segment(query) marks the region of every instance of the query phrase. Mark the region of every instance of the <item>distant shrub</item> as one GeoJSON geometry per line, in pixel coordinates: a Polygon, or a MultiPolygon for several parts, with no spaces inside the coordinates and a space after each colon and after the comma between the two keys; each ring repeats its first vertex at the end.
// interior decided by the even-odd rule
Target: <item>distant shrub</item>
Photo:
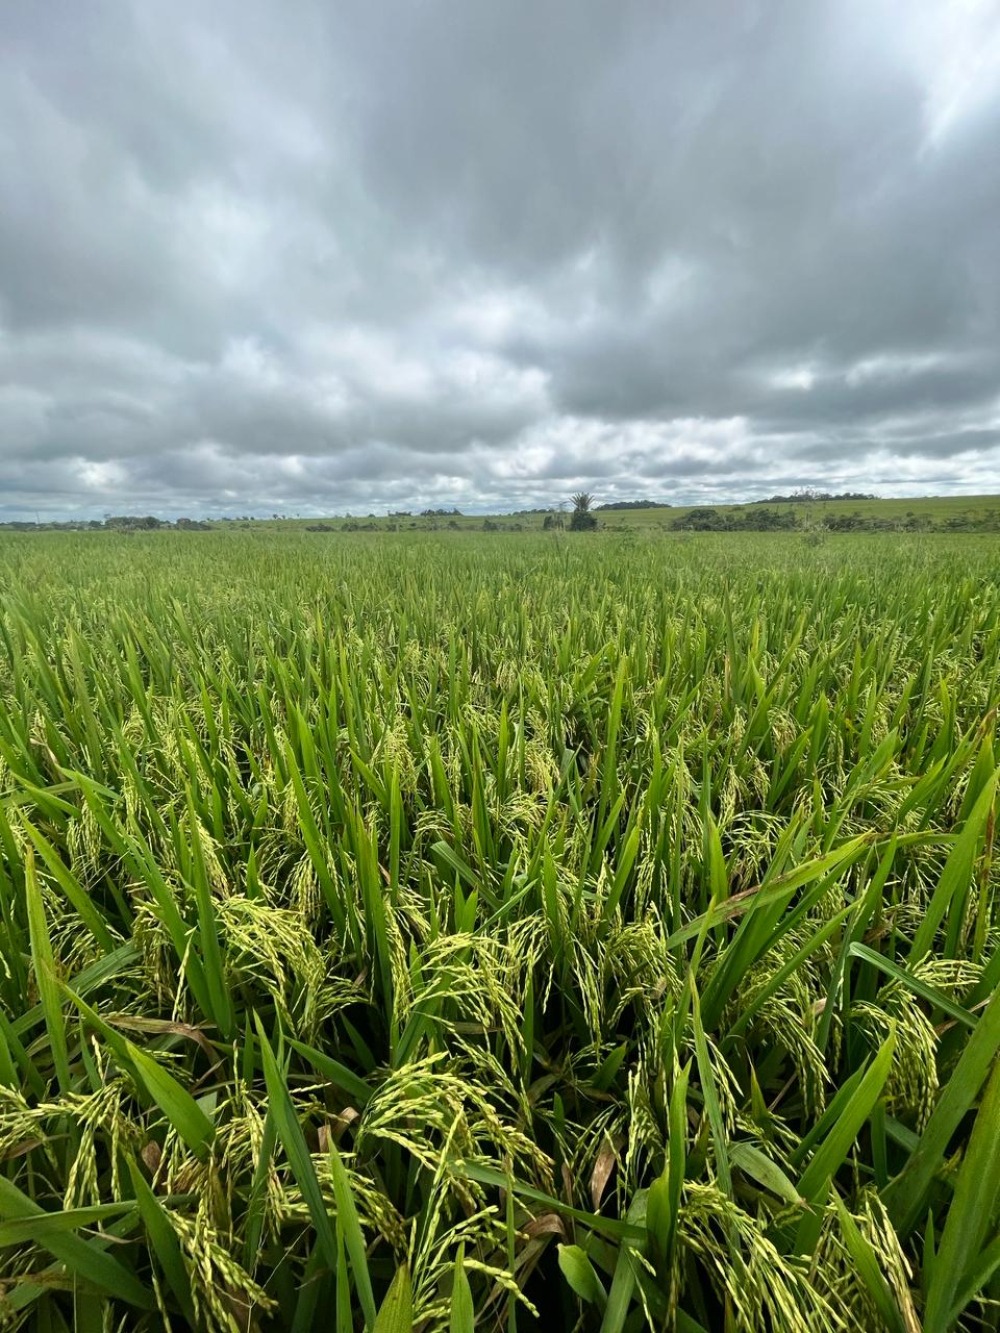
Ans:
{"type": "Polygon", "coordinates": [[[593,513],[586,509],[576,508],[570,518],[569,527],[571,531],[592,531],[598,528],[598,520],[593,513]]]}
{"type": "Polygon", "coordinates": [[[670,526],[675,530],[693,531],[737,532],[742,531],[783,531],[796,529],[800,524],[793,510],[781,511],[756,507],[746,510],[738,508],[725,512],[712,507],[695,507],[686,514],[674,519],[670,526]]]}

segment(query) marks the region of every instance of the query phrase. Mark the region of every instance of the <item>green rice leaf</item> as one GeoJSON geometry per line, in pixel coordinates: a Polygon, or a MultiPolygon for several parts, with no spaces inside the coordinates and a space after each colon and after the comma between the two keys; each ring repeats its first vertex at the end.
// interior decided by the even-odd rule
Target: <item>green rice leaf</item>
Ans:
{"type": "Polygon", "coordinates": [[[580,1246],[573,1244],[558,1244],[558,1259],[560,1268],[569,1285],[577,1296],[586,1303],[596,1304],[603,1311],[607,1304],[607,1293],[587,1254],[580,1246]]]}
{"type": "Polygon", "coordinates": [[[983,1096],[956,1182],[954,1195],[947,1214],[924,1312],[924,1333],[946,1333],[953,1325],[956,1297],[963,1288],[963,1280],[973,1273],[987,1275],[993,1261],[984,1264],[980,1257],[987,1232],[995,1228],[1000,1192],[1000,1062],[997,1060],[983,1096]]]}
{"type": "Polygon", "coordinates": [[[0,1218],[9,1223],[30,1221],[34,1228],[31,1239],[64,1264],[70,1273],[97,1288],[141,1309],[153,1309],[154,1301],[146,1287],[121,1263],[103,1249],[100,1241],[81,1239],[59,1219],[59,1214],[48,1214],[11,1182],[0,1176],[0,1218]]]}
{"type": "Polygon", "coordinates": [[[453,1281],[449,1319],[449,1333],[474,1333],[475,1325],[475,1312],[471,1288],[464,1264],[464,1247],[460,1245],[453,1271],[453,1281]]]}
{"type": "Polygon", "coordinates": [[[413,1326],[411,1281],[407,1264],[403,1263],[397,1270],[384,1300],[378,1311],[374,1325],[374,1333],[412,1333],[413,1326]]]}
{"type": "MultiPolygon", "coordinates": [[[[333,1225],[327,1210],[315,1169],[284,1075],[280,1069],[259,1016],[255,1017],[269,1103],[268,1110],[294,1176],[307,1206],[321,1251],[329,1268],[335,1271],[337,1256],[333,1225]]],[[[338,1215],[340,1210],[340,1200],[338,1196],[338,1215]]]]}
{"type": "Polygon", "coordinates": [[[32,962],[56,1077],[60,1088],[64,1093],[70,1091],[72,1080],[69,1064],[66,1033],[59,996],[53,953],[40,886],[36,874],[33,849],[29,848],[25,863],[25,887],[32,962]]]}

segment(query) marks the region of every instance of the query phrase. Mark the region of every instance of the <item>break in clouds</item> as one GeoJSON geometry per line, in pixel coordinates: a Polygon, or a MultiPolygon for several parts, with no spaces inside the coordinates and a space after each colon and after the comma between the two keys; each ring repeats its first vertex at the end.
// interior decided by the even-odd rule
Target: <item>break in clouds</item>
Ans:
{"type": "Polygon", "coordinates": [[[0,0],[0,516],[361,511],[445,504],[475,509],[533,507],[586,487],[602,498],[743,499],[803,485],[900,493],[998,490],[1000,476],[1000,8],[989,0],[776,0],[772,3],[551,2],[311,3],[0,0]]]}

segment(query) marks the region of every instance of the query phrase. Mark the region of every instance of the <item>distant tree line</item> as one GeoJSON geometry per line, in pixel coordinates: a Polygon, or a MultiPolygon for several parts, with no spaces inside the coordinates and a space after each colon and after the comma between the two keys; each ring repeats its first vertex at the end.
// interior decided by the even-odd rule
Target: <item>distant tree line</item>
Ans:
{"type": "Polygon", "coordinates": [[[870,493],[847,491],[836,493],[816,490],[812,488],[803,488],[786,495],[774,495],[765,500],[751,502],[762,504],[817,502],[873,500],[880,498],[870,493]]]}
{"type": "MultiPolygon", "coordinates": [[[[696,506],[654,526],[679,532],[799,531],[809,534],[831,533],[916,532],[1000,532],[1000,508],[958,511],[940,515],[895,507],[890,511],[811,512],[801,502],[807,498],[823,501],[868,501],[879,497],[853,492],[834,494],[799,491],[790,496],[776,496],[770,501],[723,507],[696,506]]],[[[223,524],[248,528],[256,519],[248,515],[216,518],[211,522],[182,516],[172,521],[149,515],[106,515],[103,520],[73,520],[44,522],[25,520],[0,521],[0,530],[23,532],[40,531],[107,531],[126,534],[156,531],[206,531],[223,524]]],[[[600,525],[611,531],[624,531],[623,526],[598,521],[597,514],[617,510],[671,509],[667,502],[625,501],[595,505],[591,494],[582,492],[572,496],[573,510],[567,514],[553,507],[504,516],[501,522],[485,517],[480,528],[487,532],[514,532],[534,526],[516,520],[540,515],[542,530],[595,531],[600,525]]],[[[454,509],[427,509],[415,518],[407,511],[396,511],[386,522],[370,515],[367,521],[312,522],[303,526],[305,531],[313,533],[376,531],[462,529],[460,510],[454,509]]]]}
{"type": "MultiPolygon", "coordinates": [[[[14,520],[0,524],[0,528],[17,531],[99,531],[134,532],[160,530],[210,530],[212,523],[187,517],[180,517],[173,521],[158,518],[151,515],[108,515],[102,520],[72,520],[43,522],[14,520]]],[[[216,522],[250,522],[249,518],[241,519],[220,519],[216,522]]]]}

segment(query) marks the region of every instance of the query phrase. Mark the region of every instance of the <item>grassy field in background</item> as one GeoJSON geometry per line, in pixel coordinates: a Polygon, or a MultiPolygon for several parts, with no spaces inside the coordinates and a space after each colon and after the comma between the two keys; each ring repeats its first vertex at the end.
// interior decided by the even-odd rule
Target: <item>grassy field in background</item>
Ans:
{"type": "MultiPolygon", "coordinates": [[[[703,505],[710,505],[723,514],[744,513],[765,508],[794,514],[800,525],[819,525],[826,516],[860,515],[864,519],[877,519],[903,526],[911,519],[937,526],[949,521],[995,519],[1000,526],[1000,495],[964,496],[818,501],[774,504],[767,502],[737,505],[714,504],[706,499],[703,505]]],[[[470,515],[423,517],[417,510],[408,516],[393,518],[384,513],[323,518],[255,520],[254,526],[304,528],[324,522],[339,531],[349,524],[376,523],[381,530],[393,523],[402,531],[424,530],[434,525],[440,530],[447,530],[450,521],[459,529],[481,529],[486,518],[497,525],[498,530],[539,530],[544,520],[544,513],[530,512],[490,515],[470,515]]],[[[671,523],[690,514],[693,506],[672,505],[663,508],[614,510],[596,509],[597,517],[605,528],[669,530],[671,523]]],[[[568,522],[572,506],[567,498],[564,508],[564,519],[568,522]]],[[[594,501],[597,507],[605,500],[597,490],[594,501]]],[[[553,511],[559,511],[557,497],[553,502],[553,511]]]]}
{"type": "MultiPolygon", "coordinates": [[[[643,1329],[800,1331],[997,1329],[1000,1292],[1000,880],[994,858],[1000,682],[1000,537],[663,534],[670,510],[600,515],[629,529],[586,534],[411,532],[324,535],[277,523],[207,532],[0,534],[0,1314],[11,1328],[269,1330],[643,1329]]],[[[977,501],[898,501],[913,511],[977,501]]]]}

